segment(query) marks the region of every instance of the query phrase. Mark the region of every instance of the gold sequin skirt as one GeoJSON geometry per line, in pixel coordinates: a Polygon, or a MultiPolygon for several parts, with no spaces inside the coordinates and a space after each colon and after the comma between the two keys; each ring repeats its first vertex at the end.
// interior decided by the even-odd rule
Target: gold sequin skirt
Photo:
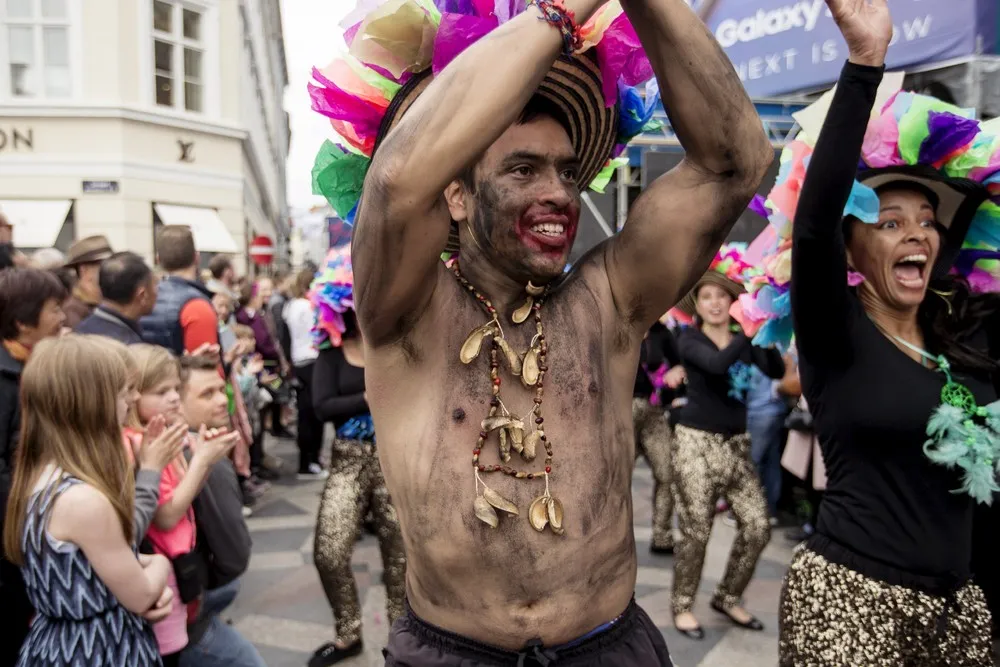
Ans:
{"type": "Polygon", "coordinates": [[[314,561],[335,619],[338,639],[349,645],[361,638],[362,613],[351,560],[366,514],[370,511],[375,525],[383,563],[383,576],[387,597],[387,611],[390,624],[402,615],[405,595],[405,556],[397,513],[392,505],[381,470],[375,445],[369,442],[336,440],[333,445],[331,470],[321,497],[314,543],[314,561]]]}
{"type": "Polygon", "coordinates": [[[633,400],[633,418],[636,446],[636,456],[644,456],[652,469],[655,484],[654,486],[652,539],[651,546],[655,549],[674,549],[674,540],[672,523],[673,507],[671,464],[672,430],[662,407],[651,405],[648,399],[636,396],[633,400]]]}
{"type": "Polygon", "coordinates": [[[780,604],[779,663],[782,667],[991,667],[993,663],[991,649],[991,616],[981,589],[969,581],[949,595],[934,595],[909,587],[889,584],[833,562],[809,548],[808,544],[799,547],[787,572],[780,604]]]}

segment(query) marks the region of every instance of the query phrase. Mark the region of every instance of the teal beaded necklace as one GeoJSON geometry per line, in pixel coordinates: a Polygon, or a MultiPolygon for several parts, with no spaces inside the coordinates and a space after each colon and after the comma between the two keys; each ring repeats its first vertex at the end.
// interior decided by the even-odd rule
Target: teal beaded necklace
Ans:
{"type": "Polygon", "coordinates": [[[942,355],[934,355],[897,336],[891,336],[896,342],[920,355],[922,364],[933,361],[946,380],[941,392],[941,404],[936,408],[927,425],[928,440],[924,444],[924,453],[934,462],[950,468],[960,468],[963,472],[962,486],[957,492],[965,492],[982,504],[991,505],[993,494],[1000,490],[996,480],[1000,459],[1000,400],[985,406],[979,406],[971,390],[953,378],[949,360],[942,355]]]}

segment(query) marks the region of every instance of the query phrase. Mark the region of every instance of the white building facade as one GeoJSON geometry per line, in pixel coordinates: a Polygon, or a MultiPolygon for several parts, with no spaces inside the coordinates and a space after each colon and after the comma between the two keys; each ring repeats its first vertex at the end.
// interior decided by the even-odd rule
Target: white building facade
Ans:
{"type": "Polygon", "coordinates": [[[129,249],[153,260],[155,227],[160,224],[190,224],[204,260],[216,253],[230,254],[242,263],[254,236],[269,236],[284,257],[288,235],[285,166],[289,142],[288,120],[281,103],[288,81],[279,0],[0,0],[0,208],[14,225],[14,244],[24,250],[53,246],[65,251],[74,239],[104,233],[115,250],[129,249]]]}

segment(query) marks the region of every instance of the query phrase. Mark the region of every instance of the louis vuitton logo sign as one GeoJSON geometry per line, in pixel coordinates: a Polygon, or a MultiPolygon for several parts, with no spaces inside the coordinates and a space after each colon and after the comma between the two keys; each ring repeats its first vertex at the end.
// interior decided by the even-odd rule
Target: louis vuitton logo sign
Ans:
{"type": "Polygon", "coordinates": [[[180,151],[179,162],[194,163],[194,141],[188,142],[178,139],[177,143],[180,151]]]}
{"type": "Polygon", "coordinates": [[[30,128],[25,129],[15,128],[0,128],[0,152],[27,151],[33,151],[33,130],[30,128]]]}

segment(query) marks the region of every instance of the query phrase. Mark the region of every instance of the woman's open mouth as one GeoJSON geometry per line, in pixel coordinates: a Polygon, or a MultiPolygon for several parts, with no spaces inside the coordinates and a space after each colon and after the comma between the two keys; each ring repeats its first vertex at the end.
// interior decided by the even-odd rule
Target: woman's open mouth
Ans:
{"type": "Polygon", "coordinates": [[[907,289],[923,289],[926,283],[925,272],[928,260],[928,255],[921,253],[915,253],[906,256],[897,261],[893,268],[893,274],[897,281],[907,289]]]}

